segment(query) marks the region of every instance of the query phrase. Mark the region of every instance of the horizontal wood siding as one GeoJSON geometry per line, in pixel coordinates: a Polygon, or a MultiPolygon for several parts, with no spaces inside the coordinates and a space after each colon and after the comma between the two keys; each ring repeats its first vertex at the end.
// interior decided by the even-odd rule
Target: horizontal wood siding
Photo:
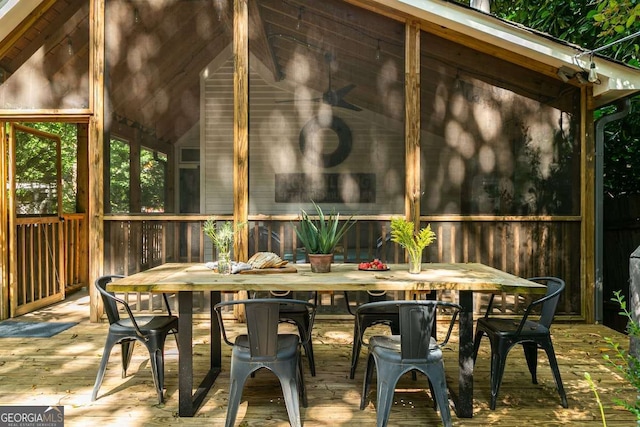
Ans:
{"type": "MultiPolygon", "coordinates": [[[[249,147],[250,166],[249,179],[249,214],[296,214],[301,206],[300,202],[280,203],[275,202],[275,174],[302,173],[315,177],[323,173],[342,174],[375,173],[376,187],[376,203],[332,203],[336,210],[342,212],[354,212],[361,215],[398,212],[404,207],[404,134],[402,122],[366,110],[359,112],[338,108],[330,108],[319,102],[292,102],[296,94],[284,83],[275,83],[255,60],[252,64],[250,76],[249,147]],[[324,168],[309,161],[300,150],[300,131],[314,117],[330,122],[333,115],[342,119],[350,129],[352,137],[352,149],[346,159],[336,166],[324,168]]],[[[203,142],[203,192],[205,213],[230,214],[233,208],[232,178],[233,132],[232,124],[233,84],[233,62],[229,60],[215,70],[211,66],[204,81],[204,114],[205,128],[203,142]]],[[[324,129],[316,133],[325,145],[323,153],[332,152],[339,142],[336,133],[329,129],[324,129]]],[[[314,98],[320,94],[308,92],[303,99],[314,98]]],[[[357,200],[356,192],[351,190],[350,200],[357,200]]],[[[303,203],[308,209],[311,203],[303,203]]]]}
{"type": "Polygon", "coordinates": [[[233,214],[233,63],[230,57],[217,69],[213,70],[209,67],[208,78],[204,79],[204,132],[201,149],[202,156],[201,171],[201,189],[203,196],[203,212],[209,212],[219,214],[233,214]]]}

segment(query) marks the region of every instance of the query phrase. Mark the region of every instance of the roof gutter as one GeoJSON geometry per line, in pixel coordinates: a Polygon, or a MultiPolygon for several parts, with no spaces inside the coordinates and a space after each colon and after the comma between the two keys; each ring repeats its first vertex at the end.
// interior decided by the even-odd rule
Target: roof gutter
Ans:
{"type": "Polygon", "coordinates": [[[604,158],[604,131],[607,124],[621,119],[625,117],[629,114],[631,105],[630,98],[619,100],[616,104],[617,108],[616,112],[602,117],[595,122],[595,232],[595,291],[594,295],[595,317],[596,323],[603,323],[603,277],[602,273],[603,267],[603,199],[604,195],[603,184],[604,158]]]}

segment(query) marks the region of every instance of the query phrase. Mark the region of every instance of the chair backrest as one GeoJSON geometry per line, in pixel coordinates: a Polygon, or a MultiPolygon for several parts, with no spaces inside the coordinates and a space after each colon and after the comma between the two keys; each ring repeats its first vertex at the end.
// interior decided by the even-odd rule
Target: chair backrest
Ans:
{"type": "Polygon", "coordinates": [[[401,356],[403,360],[417,360],[424,359],[429,355],[431,339],[437,305],[437,301],[412,301],[398,302],[399,314],[399,320],[401,340],[401,356]]]}
{"type": "Polygon", "coordinates": [[[394,301],[392,296],[386,291],[377,291],[345,291],[343,292],[347,309],[351,315],[355,315],[355,309],[361,305],[377,302],[394,301]],[[352,303],[355,303],[355,307],[352,307],[352,303]]]}
{"type": "Polygon", "coordinates": [[[277,338],[280,315],[280,301],[258,299],[245,303],[245,310],[247,327],[247,331],[249,339],[250,352],[252,359],[275,359],[278,349],[277,338]]]}
{"type": "Polygon", "coordinates": [[[361,305],[357,310],[365,310],[384,307],[388,310],[394,307],[398,310],[400,335],[401,339],[401,355],[402,359],[408,362],[412,360],[424,360],[428,355],[432,348],[432,331],[435,326],[436,314],[438,307],[444,307],[452,309],[451,317],[448,331],[444,340],[437,345],[445,345],[448,341],[458,314],[461,309],[460,305],[454,303],[431,300],[399,300],[397,301],[389,301],[375,302],[361,305]]]}
{"type": "Polygon", "coordinates": [[[535,277],[527,279],[539,283],[545,283],[547,287],[545,297],[533,302],[532,304],[542,304],[540,311],[540,316],[539,323],[548,328],[550,327],[554,317],[561,294],[565,287],[565,283],[563,280],[556,277],[535,277]]]}
{"type": "Polygon", "coordinates": [[[116,301],[115,294],[106,290],[106,286],[110,283],[116,279],[125,277],[121,275],[106,275],[100,277],[95,281],[95,285],[101,295],[105,311],[107,315],[110,325],[120,320],[120,317],[116,301]]]}
{"type": "MultiPolygon", "coordinates": [[[[310,329],[312,328],[315,312],[315,306],[307,301],[273,298],[262,298],[258,299],[251,299],[227,301],[216,304],[214,308],[217,314],[223,338],[228,345],[235,345],[228,338],[222,317],[222,310],[224,306],[244,305],[246,317],[246,326],[249,343],[249,350],[252,358],[258,360],[272,360],[277,356],[278,348],[277,338],[281,315],[280,311],[282,307],[294,305],[307,308],[310,318],[310,329]]],[[[300,337],[303,342],[309,339],[311,331],[309,329],[307,337],[300,337]]]]}

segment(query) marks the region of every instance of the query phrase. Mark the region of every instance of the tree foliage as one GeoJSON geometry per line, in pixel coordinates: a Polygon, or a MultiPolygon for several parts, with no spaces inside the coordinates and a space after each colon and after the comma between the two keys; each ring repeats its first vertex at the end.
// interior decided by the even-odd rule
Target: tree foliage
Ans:
{"type": "MultiPolygon", "coordinates": [[[[50,141],[24,133],[18,135],[18,148],[16,154],[16,162],[17,180],[26,183],[36,183],[49,186],[55,184],[56,177],[55,158],[55,147],[50,147],[50,141]]],[[[22,124],[40,131],[56,135],[61,138],[62,198],[63,212],[68,213],[76,212],[77,177],[76,157],[77,147],[77,130],[75,124],[46,122],[44,123],[24,123],[22,124]]]]}
{"type": "MultiPolygon", "coordinates": [[[[590,50],[605,46],[632,35],[640,30],[640,2],[632,0],[492,0],[491,5],[492,13],[501,18],[518,23],[568,42],[576,44],[590,50]]],[[[609,124],[605,131],[604,174],[604,190],[612,196],[631,193],[640,193],[640,118],[640,97],[631,98],[631,112],[627,117],[609,124]]],[[[628,40],[614,44],[608,48],[598,51],[598,54],[636,67],[640,66],[638,59],[640,50],[637,38],[633,37],[628,40]]],[[[605,107],[595,112],[596,119],[613,111],[613,107],[605,107]]],[[[459,0],[460,3],[469,4],[464,0],[459,0]]]]}

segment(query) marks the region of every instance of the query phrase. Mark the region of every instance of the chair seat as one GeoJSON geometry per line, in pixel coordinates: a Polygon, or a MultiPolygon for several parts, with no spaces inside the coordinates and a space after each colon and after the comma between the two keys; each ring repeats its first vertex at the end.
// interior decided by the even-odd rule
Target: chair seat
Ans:
{"type": "MultiPolygon", "coordinates": [[[[169,329],[178,327],[178,318],[175,316],[141,316],[136,318],[136,322],[143,333],[161,333],[169,329]]],[[[110,331],[117,333],[132,333],[133,323],[130,318],[123,318],[110,325],[110,331]]]]}
{"type": "MultiPolygon", "coordinates": [[[[380,336],[374,336],[369,339],[369,348],[370,352],[376,351],[380,357],[391,363],[401,363],[401,335],[384,335],[380,336]],[[384,351],[379,351],[381,349],[384,351]]],[[[433,337],[430,338],[429,352],[426,359],[421,360],[422,363],[433,363],[442,359],[442,351],[433,337]]]]}
{"type": "MultiPolygon", "coordinates": [[[[496,318],[479,318],[477,324],[478,328],[496,335],[507,337],[516,335],[520,320],[496,318]]],[[[524,325],[519,335],[520,337],[545,335],[550,333],[549,328],[539,323],[527,320],[524,325]]]]}
{"type": "Polygon", "coordinates": [[[282,360],[291,358],[296,356],[298,350],[299,336],[295,334],[278,334],[277,339],[277,343],[278,349],[276,355],[271,357],[263,356],[252,359],[250,352],[248,335],[244,334],[237,336],[234,343],[233,352],[234,356],[244,361],[255,360],[263,360],[261,361],[280,359],[282,360]]]}

